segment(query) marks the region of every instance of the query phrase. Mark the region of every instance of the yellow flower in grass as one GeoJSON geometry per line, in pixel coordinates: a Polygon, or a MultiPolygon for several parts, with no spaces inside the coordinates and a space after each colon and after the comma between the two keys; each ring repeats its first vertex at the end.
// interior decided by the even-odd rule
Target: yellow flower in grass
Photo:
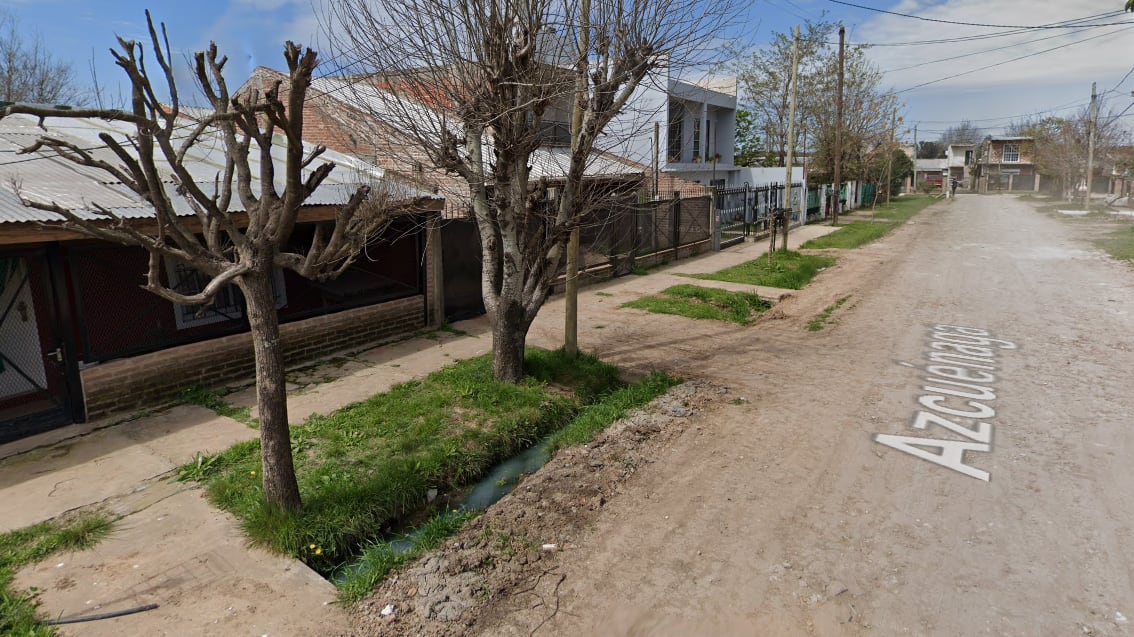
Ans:
{"type": "Polygon", "coordinates": [[[316,546],[313,542],[312,544],[310,544],[308,548],[311,550],[313,550],[317,547],[316,546]]]}
{"type": "Polygon", "coordinates": [[[256,476],[256,472],[257,471],[253,470],[249,472],[250,476],[256,476]]]}
{"type": "Polygon", "coordinates": [[[315,555],[320,555],[322,554],[322,550],[321,548],[317,548],[316,550],[315,548],[315,555]]]}

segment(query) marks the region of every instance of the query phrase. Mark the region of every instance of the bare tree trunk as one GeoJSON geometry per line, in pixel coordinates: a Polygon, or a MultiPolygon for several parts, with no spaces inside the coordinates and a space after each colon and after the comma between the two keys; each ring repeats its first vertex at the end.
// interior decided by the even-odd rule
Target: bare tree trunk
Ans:
{"type": "Polygon", "coordinates": [[[517,300],[501,298],[497,316],[493,322],[493,375],[496,380],[506,382],[517,383],[523,380],[526,339],[530,322],[526,320],[523,305],[517,300]]]}
{"type": "Polygon", "coordinates": [[[283,350],[279,332],[278,318],[272,286],[271,261],[267,260],[262,264],[257,263],[256,272],[238,279],[238,284],[244,295],[254,347],[256,370],[257,407],[259,412],[264,496],[268,503],[287,511],[298,511],[302,504],[293,465],[287,410],[283,350]]]}

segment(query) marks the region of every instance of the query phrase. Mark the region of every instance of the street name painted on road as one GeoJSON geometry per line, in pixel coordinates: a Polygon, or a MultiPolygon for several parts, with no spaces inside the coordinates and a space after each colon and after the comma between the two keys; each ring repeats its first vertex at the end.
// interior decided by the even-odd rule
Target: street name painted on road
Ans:
{"type": "Polygon", "coordinates": [[[962,440],[890,434],[875,434],[873,440],[878,443],[986,482],[990,480],[990,473],[965,463],[965,451],[990,452],[993,426],[989,420],[997,414],[987,403],[997,398],[994,389],[997,350],[1017,349],[1016,343],[994,337],[984,329],[941,324],[933,326],[925,370],[928,375],[922,388],[926,393],[917,399],[923,409],[917,412],[911,425],[915,429],[927,431],[930,425],[935,425],[960,436],[962,440]]]}

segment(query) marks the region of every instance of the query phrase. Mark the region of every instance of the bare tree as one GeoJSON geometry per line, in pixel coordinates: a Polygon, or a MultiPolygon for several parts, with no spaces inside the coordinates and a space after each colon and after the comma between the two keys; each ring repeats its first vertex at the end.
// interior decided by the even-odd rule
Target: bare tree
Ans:
{"type": "Polygon", "coordinates": [[[272,280],[274,268],[286,268],[308,278],[330,279],[348,267],[365,242],[385,220],[384,205],[368,185],[353,187],[331,222],[319,225],[307,249],[294,248],[290,241],[302,205],[331,173],[334,163],[315,163],[324,150],[320,145],[304,152],[302,108],[318,56],[288,41],[284,50],[290,87],[285,104],[279,97],[278,86],[242,97],[232,97],[222,74],[227,58],[219,57],[215,44],[194,56],[194,74],[211,106],[209,114],[185,122],[170,62],[170,49],[164,25],[159,36],[147,11],[151,50],[171,99],[167,105],[158,101],[156,84],[146,69],[141,44],[119,38],[120,51],[112,51],[116,62],[129,77],[132,93],[129,111],[98,109],[61,110],[16,105],[0,111],[0,117],[22,113],[41,117],[98,118],[126,125],[130,136],[99,135],[109,155],[46,135],[22,152],[49,149],[70,162],[102,170],[153,205],[157,228],[148,233],[94,202],[89,205],[103,218],[95,221],[50,201],[24,200],[25,205],[60,214],[68,228],[94,238],[145,249],[150,257],[145,289],[177,304],[207,305],[225,285],[234,284],[243,292],[254,346],[265,499],[268,504],[288,510],[299,510],[301,501],[293,466],[286,403],[284,365],[272,280]],[[162,266],[166,257],[211,277],[199,294],[187,295],[170,288],[162,266]],[[202,184],[189,168],[196,148],[215,143],[223,147],[223,172],[202,184]],[[276,134],[286,140],[281,190],[272,153],[276,134]]]}
{"type": "Polygon", "coordinates": [[[482,293],[493,327],[493,373],[498,380],[521,380],[527,332],[547,296],[564,258],[568,236],[580,224],[584,174],[607,125],[624,109],[650,74],[704,57],[718,49],[707,46],[734,9],[729,0],[419,0],[376,2],[370,0],[331,0],[323,25],[343,55],[356,60],[356,98],[376,117],[407,131],[424,149],[435,166],[460,176],[468,185],[471,207],[480,231],[483,269],[482,293]],[[537,203],[548,196],[549,182],[531,179],[533,153],[543,145],[548,125],[569,126],[571,138],[569,157],[548,215],[537,203]]]}
{"type": "MultiPolygon", "coordinates": [[[[882,75],[867,58],[864,46],[848,47],[845,58],[845,69],[842,158],[844,175],[850,179],[865,179],[871,163],[890,138],[891,118],[897,97],[881,88],[882,75]]],[[[829,95],[835,94],[837,78],[831,72],[813,74],[804,107],[814,131],[814,157],[812,163],[812,174],[821,179],[833,176],[835,131],[837,126],[836,107],[829,95]]],[[[819,58],[821,67],[829,69],[837,66],[837,50],[828,47],[819,58]]]]}
{"type": "Polygon", "coordinates": [[[947,128],[940,136],[939,142],[942,146],[946,147],[952,144],[966,144],[979,145],[984,136],[984,132],[969,121],[964,121],[959,124],[947,128]]]}
{"type": "MultiPolygon", "coordinates": [[[[1088,140],[1090,133],[1090,108],[1084,108],[1067,117],[1046,117],[1014,122],[1006,128],[1007,135],[1031,137],[1035,140],[1030,154],[1038,172],[1044,177],[1049,189],[1070,200],[1080,185],[1085,181],[1087,169],[1088,140]]],[[[1131,134],[1121,126],[1120,113],[1109,111],[1097,118],[1095,151],[1097,160],[1096,171],[1107,164],[1110,159],[1120,154],[1120,150],[1129,144],[1131,134]]],[[[1100,110],[1106,109],[1105,102],[1100,105],[1100,110]]]]}
{"type": "MultiPolygon", "coordinates": [[[[763,131],[767,150],[777,157],[778,165],[783,166],[787,155],[789,106],[793,39],[791,34],[773,32],[772,41],[765,47],[749,51],[733,65],[740,84],[746,96],[746,103],[751,104],[751,116],[754,122],[753,127],[763,131]]],[[[838,24],[824,20],[808,21],[802,26],[799,47],[799,67],[798,74],[800,90],[797,128],[809,131],[817,130],[810,118],[811,112],[807,105],[817,100],[812,90],[824,76],[831,76],[830,67],[824,67],[825,54],[830,52],[827,40],[838,24]]],[[[822,96],[828,97],[833,91],[822,96]]]]}
{"type": "Polygon", "coordinates": [[[10,10],[0,8],[0,101],[60,104],[73,102],[79,98],[80,92],[75,86],[75,77],[71,65],[54,58],[38,32],[27,35],[18,20],[10,10]]]}

